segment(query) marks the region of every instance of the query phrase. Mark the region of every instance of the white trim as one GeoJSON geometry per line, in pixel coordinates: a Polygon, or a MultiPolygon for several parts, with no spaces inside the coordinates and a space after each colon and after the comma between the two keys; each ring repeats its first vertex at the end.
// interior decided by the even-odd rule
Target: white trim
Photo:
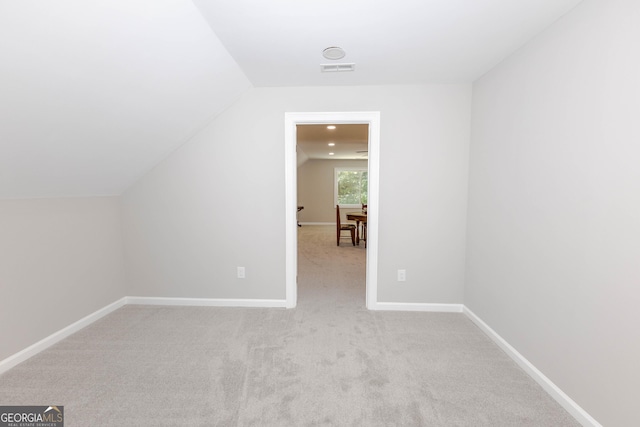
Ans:
{"type": "Polygon", "coordinates": [[[297,223],[296,219],[297,209],[297,189],[296,124],[302,124],[340,123],[351,124],[363,123],[369,125],[368,188],[368,220],[366,282],[366,307],[372,310],[377,302],[378,231],[379,181],[380,112],[319,112],[285,113],[285,254],[286,306],[291,309],[297,305],[297,223]]]}
{"type": "Polygon", "coordinates": [[[64,339],[94,322],[123,306],[127,303],[126,297],[118,300],[92,313],[64,328],[50,335],[19,352],[1,361],[0,362],[0,374],[5,372],[64,339]]]}
{"type": "Polygon", "coordinates": [[[134,305],[153,305],[176,306],[193,306],[216,307],[255,307],[282,308],[286,307],[286,300],[262,299],[229,299],[207,298],[182,298],[160,297],[140,297],[130,296],[126,298],[127,304],[134,305]]]}
{"type": "Polygon", "coordinates": [[[297,188],[297,137],[296,118],[288,113],[285,113],[285,226],[285,296],[287,308],[294,308],[297,303],[297,188]]]}
{"type": "Polygon", "coordinates": [[[369,115],[369,152],[368,165],[369,169],[368,178],[368,188],[369,192],[368,196],[367,221],[367,249],[366,292],[366,306],[370,309],[375,306],[378,300],[378,245],[379,227],[378,223],[379,213],[380,154],[380,112],[376,112],[369,115]]]}
{"type": "Polygon", "coordinates": [[[374,306],[369,308],[373,310],[388,311],[410,311],[433,312],[463,313],[463,304],[452,304],[430,303],[409,303],[387,302],[377,302],[374,306]]]}
{"type": "Polygon", "coordinates": [[[464,314],[487,335],[532,378],[555,400],[577,420],[582,426],[601,427],[603,426],[598,422],[539,370],[503,338],[469,309],[464,305],[464,314]]]}
{"type": "Polygon", "coordinates": [[[106,306],[62,329],[48,336],[34,344],[0,361],[0,374],[5,372],[57,343],[125,305],[155,305],[178,306],[200,306],[223,307],[257,307],[280,308],[286,307],[286,300],[256,299],[220,299],[198,298],[178,298],[144,297],[126,296],[106,306]]]}
{"type": "MultiPolygon", "coordinates": [[[[288,307],[288,300],[260,299],[228,299],[194,298],[136,297],[129,296],[120,299],[92,313],[15,354],[5,359],[0,361],[0,374],[5,372],[64,339],[125,305],[203,306],[228,307],[259,307],[282,308],[288,307]]],[[[461,304],[398,303],[390,302],[376,302],[366,306],[371,310],[384,310],[463,313],[489,337],[553,398],[579,422],[584,426],[595,427],[603,427],[599,423],[497,333],[469,309],[461,304]]]]}

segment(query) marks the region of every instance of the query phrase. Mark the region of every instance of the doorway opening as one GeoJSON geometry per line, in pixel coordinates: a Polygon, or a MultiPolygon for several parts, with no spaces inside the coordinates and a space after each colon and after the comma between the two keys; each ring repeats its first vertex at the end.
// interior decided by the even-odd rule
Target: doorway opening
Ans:
{"type": "Polygon", "coordinates": [[[319,113],[285,113],[285,178],[286,186],[285,191],[286,213],[285,217],[286,261],[286,307],[291,308],[295,307],[297,303],[297,227],[297,157],[296,146],[298,125],[341,124],[368,124],[368,180],[367,221],[368,225],[366,263],[366,294],[365,299],[367,308],[374,309],[377,302],[377,268],[378,246],[378,205],[379,183],[379,145],[380,139],[379,130],[380,112],[321,112],[319,113]]]}

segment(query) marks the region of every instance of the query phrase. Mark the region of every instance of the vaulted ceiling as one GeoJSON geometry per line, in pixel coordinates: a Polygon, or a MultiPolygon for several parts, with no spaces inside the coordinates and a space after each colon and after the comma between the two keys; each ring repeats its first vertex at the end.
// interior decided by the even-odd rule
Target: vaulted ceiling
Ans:
{"type": "Polygon", "coordinates": [[[474,81],[582,0],[398,0],[391,2],[328,0],[317,2],[294,0],[19,0],[0,0],[0,198],[89,196],[119,194],[253,86],[404,84],[474,81]],[[343,47],[347,54],[340,62],[356,63],[354,73],[320,73],[320,63],[332,62],[321,57],[322,49],[335,45],[343,47]]]}
{"type": "MultiPolygon", "coordinates": [[[[297,125],[297,150],[299,157],[301,152],[309,159],[355,159],[364,160],[368,159],[368,148],[369,128],[367,124],[341,124],[326,126],[328,125],[306,124],[308,125],[297,125]]],[[[299,166],[302,164],[299,160],[299,166]]]]}

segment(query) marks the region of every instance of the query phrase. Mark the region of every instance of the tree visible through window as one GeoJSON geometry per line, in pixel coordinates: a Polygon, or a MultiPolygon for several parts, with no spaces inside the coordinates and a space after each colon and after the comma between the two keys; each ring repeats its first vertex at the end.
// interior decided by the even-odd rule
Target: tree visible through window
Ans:
{"type": "Polygon", "coordinates": [[[361,207],[361,204],[367,204],[368,182],[368,173],[366,168],[335,168],[335,204],[338,204],[342,207],[361,207]]]}

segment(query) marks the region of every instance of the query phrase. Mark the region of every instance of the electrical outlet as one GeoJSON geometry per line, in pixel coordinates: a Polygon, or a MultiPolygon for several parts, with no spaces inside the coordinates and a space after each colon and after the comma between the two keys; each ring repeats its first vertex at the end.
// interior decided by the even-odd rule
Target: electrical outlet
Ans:
{"type": "Polygon", "coordinates": [[[401,282],[407,281],[406,280],[406,270],[402,269],[399,269],[397,272],[397,280],[401,282]]]}
{"type": "Polygon", "coordinates": [[[242,279],[243,279],[246,277],[245,274],[245,267],[237,267],[237,278],[242,279]]]}

